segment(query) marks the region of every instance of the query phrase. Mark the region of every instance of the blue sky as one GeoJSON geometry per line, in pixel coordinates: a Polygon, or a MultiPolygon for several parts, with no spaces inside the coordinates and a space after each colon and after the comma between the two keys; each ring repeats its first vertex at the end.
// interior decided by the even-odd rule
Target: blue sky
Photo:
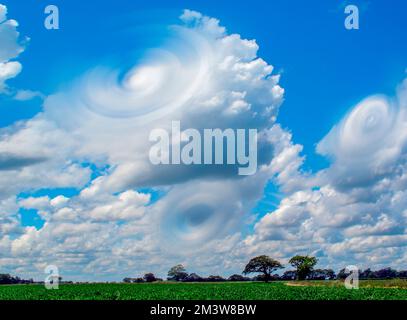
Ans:
{"type": "MultiPolygon", "coordinates": [[[[49,1],[41,0],[10,1],[2,0],[8,9],[8,17],[18,21],[20,35],[30,37],[26,50],[18,56],[18,60],[23,66],[23,72],[6,83],[11,87],[39,91],[47,96],[59,92],[69,91],[69,86],[89,70],[99,66],[127,70],[137,63],[149,48],[160,47],[170,35],[169,25],[179,24],[179,15],[187,8],[218,19],[228,32],[240,34],[243,39],[255,39],[260,48],[256,54],[274,67],[274,73],[281,74],[280,84],[285,90],[283,102],[279,110],[277,121],[288,132],[292,133],[291,144],[303,146],[302,154],[307,160],[301,164],[302,172],[318,173],[332,165],[327,158],[316,153],[316,146],[348,113],[360,101],[374,94],[383,94],[394,98],[396,87],[405,79],[407,66],[406,15],[407,5],[406,1],[332,1],[284,1],[280,0],[266,1],[115,1],[99,0],[96,5],[93,1],[52,1],[60,9],[60,30],[46,30],[43,25],[45,15],[43,11],[49,1]],[[360,8],[360,30],[348,30],[344,28],[344,7],[351,2],[360,8]]],[[[41,98],[20,102],[7,95],[0,95],[0,127],[7,127],[18,121],[31,119],[43,108],[41,98]]],[[[107,172],[109,166],[99,168],[90,162],[81,162],[82,169],[88,168],[92,171],[91,178],[86,184],[78,188],[71,186],[50,188],[45,186],[19,192],[17,196],[23,198],[58,197],[74,198],[82,189],[90,187],[97,177],[107,172]]],[[[285,194],[274,183],[264,183],[264,193],[249,211],[259,215],[254,217],[242,231],[244,235],[256,232],[254,225],[269,212],[278,209],[285,194]]],[[[38,213],[41,209],[21,207],[17,210],[23,218],[21,222],[23,226],[34,226],[40,230],[45,222],[38,213]]],[[[153,204],[166,195],[165,191],[139,187],[135,188],[142,193],[151,193],[153,204]]],[[[311,187],[321,187],[322,182],[311,187]]],[[[333,234],[332,238],[341,237],[333,234]]]]}

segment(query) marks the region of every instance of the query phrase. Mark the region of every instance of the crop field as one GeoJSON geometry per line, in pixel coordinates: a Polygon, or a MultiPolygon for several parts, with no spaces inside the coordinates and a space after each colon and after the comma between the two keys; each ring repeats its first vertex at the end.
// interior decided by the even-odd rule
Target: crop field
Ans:
{"type": "Polygon", "coordinates": [[[156,283],[134,284],[70,284],[60,285],[59,290],[47,290],[41,285],[8,285],[0,286],[0,300],[173,300],[197,300],[201,299],[220,300],[228,299],[235,300],[366,300],[407,300],[407,280],[401,280],[379,281],[361,281],[360,290],[347,290],[340,281],[304,282],[289,282],[258,283],[252,282],[218,283],[156,283]]]}

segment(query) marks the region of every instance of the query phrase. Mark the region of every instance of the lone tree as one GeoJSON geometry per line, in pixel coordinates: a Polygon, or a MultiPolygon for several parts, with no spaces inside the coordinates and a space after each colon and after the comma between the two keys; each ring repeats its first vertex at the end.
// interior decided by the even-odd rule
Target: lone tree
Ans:
{"type": "Polygon", "coordinates": [[[152,273],[146,273],[143,278],[145,282],[152,282],[157,281],[157,280],[154,274],[152,273]]]}
{"type": "Polygon", "coordinates": [[[305,280],[309,274],[313,271],[313,267],[317,264],[318,261],[317,258],[308,256],[302,256],[299,255],[292,257],[289,261],[290,264],[297,269],[297,279],[300,280],[305,280]]]}
{"type": "Polygon", "coordinates": [[[271,279],[271,275],[275,270],[279,269],[284,268],[280,262],[271,258],[271,257],[265,255],[261,255],[251,259],[244,269],[243,274],[254,273],[263,273],[265,282],[267,282],[271,279]]]}
{"type": "Polygon", "coordinates": [[[182,281],[183,280],[186,278],[187,278],[188,274],[186,271],[185,267],[181,264],[178,264],[170,269],[168,272],[168,280],[182,281]]]}

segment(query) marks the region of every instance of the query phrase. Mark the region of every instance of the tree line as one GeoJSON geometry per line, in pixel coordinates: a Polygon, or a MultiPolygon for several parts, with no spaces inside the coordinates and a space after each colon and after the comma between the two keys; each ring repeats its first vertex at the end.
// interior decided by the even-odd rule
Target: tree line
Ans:
{"type": "MultiPolygon", "coordinates": [[[[277,260],[265,255],[261,255],[251,259],[245,267],[241,274],[234,274],[226,279],[218,275],[212,275],[208,277],[202,277],[194,273],[188,273],[184,266],[180,264],[172,267],[168,272],[167,280],[181,282],[210,282],[233,281],[263,281],[268,282],[274,280],[327,280],[344,279],[349,275],[343,267],[337,274],[331,269],[316,269],[315,267],[318,261],[317,257],[296,255],[289,260],[289,265],[295,269],[286,271],[281,275],[274,273],[285,267],[277,260]],[[256,273],[255,277],[249,277],[246,275],[256,273]]],[[[380,279],[407,278],[407,270],[398,271],[389,267],[375,271],[373,271],[369,268],[363,271],[359,272],[359,279],[380,279]]],[[[129,283],[163,281],[163,279],[158,278],[152,273],[148,273],[140,278],[124,278],[122,282],[129,283]]]]}
{"type": "MultiPolygon", "coordinates": [[[[274,280],[325,280],[344,279],[349,275],[343,267],[337,274],[331,269],[320,269],[314,268],[318,262],[317,257],[296,255],[289,260],[290,265],[295,270],[289,270],[280,275],[275,272],[284,268],[284,267],[279,261],[265,255],[261,255],[253,258],[248,262],[241,274],[234,274],[227,278],[217,275],[211,275],[208,277],[202,277],[195,273],[188,273],[184,266],[181,264],[174,266],[168,271],[167,280],[181,282],[212,282],[235,281],[264,281],[266,282],[274,280]],[[248,277],[249,274],[257,274],[252,277],[248,277]]],[[[407,278],[407,270],[398,271],[389,267],[374,271],[369,268],[363,271],[359,272],[359,279],[382,279],[407,278]]],[[[32,284],[37,283],[32,279],[26,280],[7,274],[0,274],[0,285],[5,284],[32,284]]],[[[146,273],[143,277],[135,278],[125,277],[122,282],[129,283],[136,283],[162,281],[164,280],[156,277],[153,273],[146,273]]],[[[64,283],[73,283],[70,281],[64,283]]]]}
{"type": "Polygon", "coordinates": [[[20,278],[16,276],[13,276],[9,274],[0,274],[0,285],[3,284],[30,284],[34,283],[34,281],[33,279],[25,280],[20,278]]]}

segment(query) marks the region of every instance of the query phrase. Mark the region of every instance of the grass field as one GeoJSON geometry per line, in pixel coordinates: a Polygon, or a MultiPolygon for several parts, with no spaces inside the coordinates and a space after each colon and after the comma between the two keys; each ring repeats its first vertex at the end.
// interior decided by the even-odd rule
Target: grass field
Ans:
{"type": "Polygon", "coordinates": [[[228,299],[235,300],[355,300],[386,300],[390,299],[407,300],[407,280],[401,280],[379,281],[361,281],[359,290],[347,290],[340,281],[289,282],[257,283],[248,282],[236,283],[162,283],[140,284],[84,284],[60,285],[59,290],[46,290],[42,285],[24,285],[0,286],[0,300],[135,300],[168,300],[172,299],[177,300],[201,299],[220,300],[228,299]]]}

